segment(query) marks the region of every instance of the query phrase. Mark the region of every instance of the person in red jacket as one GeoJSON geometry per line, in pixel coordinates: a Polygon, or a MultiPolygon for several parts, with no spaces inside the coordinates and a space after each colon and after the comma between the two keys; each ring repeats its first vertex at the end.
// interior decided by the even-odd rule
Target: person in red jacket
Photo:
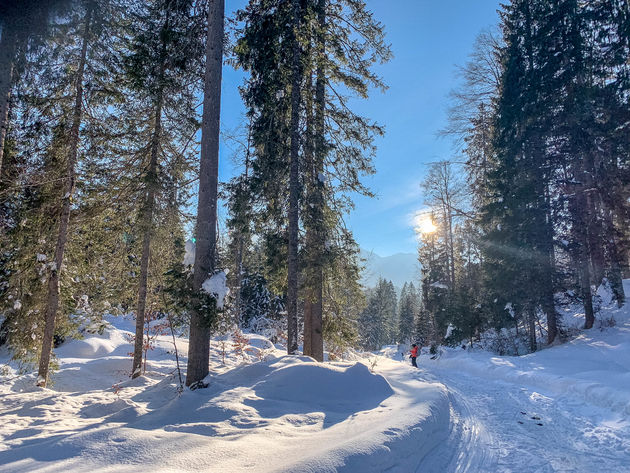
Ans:
{"type": "Polygon", "coordinates": [[[412,348],[410,352],[410,357],[412,362],[412,366],[417,367],[416,359],[418,355],[418,346],[414,343],[413,345],[412,343],[412,348]]]}

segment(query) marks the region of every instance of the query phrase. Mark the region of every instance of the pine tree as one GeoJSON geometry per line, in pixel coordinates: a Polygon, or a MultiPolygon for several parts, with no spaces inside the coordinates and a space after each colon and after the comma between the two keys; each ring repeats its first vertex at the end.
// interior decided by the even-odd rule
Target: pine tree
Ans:
{"type": "Polygon", "coordinates": [[[188,0],[157,0],[143,6],[138,13],[137,33],[133,39],[125,60],[126,73],[130,88],[134,92],[133,117],[137,117],[138,138],[146,140],[137,152],[142,157],[142,183],[137,222],[138,233],[142,237],[136,312],[136,330],[132,376],[139,376],[141,372],[144,320],[147,304],[151,250],[155,235],[156,221],[160,211],[159,204],[173,197],[168,187],[177,185],[177,176],[168,176],[169,162],[186,167],[190,156],[186,146],[197,130],[194,109],[195,80],[190,86],[190,76],[199,77],[201,50],[198,32],[200,28],[188,0]],[[174,143],[179,143],[185,153],[179,153],[174,143]]]}
{"type": "MultiPolygon", "coordinates": [[[[498,162],[489,179],[490,199],[484,210],[488,242],[484,260],[488,258],[490,271],[508,269],[518,271],[513,288],[509,292],[497,291],[497,295],[514,299],[514,305],[527,314],[531,349],[536,349],[534,328],[536,311],[540,306],[547,318],[549,344],[557,335],[556,311],[553,297],[555,265],[553,253],[553,225],[548,194],[557,163],[546,151],[544,144],[552,114],[548,107],[553,105],[548,95],[553,79],[549,64],[541,61],[538,55],[551,50],[539,42],[543,39],[537,21],[548,12],[544,3],[515,2],[502,13],[505,47],[502,52],[504,71],[498,103],[494,146],[498,162]]],[[[498,281],[512,276],[505,273],[501,275],[494,273],[491,277],[498,281]]]]}
{"type": "MultiPolygon", "coordinates": [[[[249,182],[255,210],[254,229],[266,242],[268,280],[282,292],[288,291],[289,275],[293,285],[296,279],[294,269],[299,268],[302,284],[297,286],[306,316],[305,351],[321,360],[323,353],[319,310],[327,306],[324,295],[326,267],[335,267],[336,250],[345,248],[348,234],[343,227],[342,215],[351,205],[348,192],[369,193],[360,182],[360,175],[372,172],[373,137],[383,132],[379,126],[353,113],[347,106],[347,92],[365,97],[370,86],[382,87],[381,80],[369,69],[376,61],[388,59],[390,52],[384,42],[382,26],[375,21],[363,2],[347,1],[301,1],[299,29],[287,28],[294,23],[294,8],[288,2],[252,1],[237,17],[245,22],[235,49],[238,63],[252,74],[242,92],[252,123],[252,173],[249,182]],[[304,241],[293,239],[302,248],[299,265],[288,265],[290,236],[301,226],[307,231],[304,241]],[[293,44],[296,37],[300,44],[300,82],[295,84],[294,54],[282,45],[293,44]],[[299,164],[297,176],[304,190],[291,200],[284,190],[291,187],[291,171],[299,164]],[[305,132],[302,141],[290,137],[296,121],[294,100],[299,98],[300,105],[297,120],[305,132]],[[292,160],[292,143],[298,143],[299,160],[292,160]],[[279,282],[282,275],[287,278],[286,285],[279,282]],[[299,89],[300,97],[292,94],[299,89]]],[[[288,302],[288,313],[292,314],[293,287],[288,302]]],[[[291,245],[292,259],[297,246],[291,245]]]]}
{"type": "Polygon", "coordinates": [[[397,341],[404,343],[410,343],[414,338],[414,332],[416,319],[418,312],[418,300],[415,288],[412,282],[408,283],[405,283],[401,291],[399,306],[399,324],[397,341]]]}
{"type": "Polygon", "coordinates": [[[307,150],[311,158],[308,163],[307,176],[308,187],[306,199],[307,203],[305,220],[306,234],[305,240],[306,266],[306,293],[304,303],[304,354],[311,356],[318,361],[323,361],[324,352],[323,341],[323,271],[327,233],[324,224],[325,201],[324,196],[324,169],[327,150],[325,131],[326,93],[325,91],[326,83],[325,57],[326,53],[326,0],[318,0],[316,5],[317,23],[314,45],[316,69],[315,102],[311,107],[315,109],[307,123],[315,122],[307,129],[314,128],[307,136],[313,143],[307,143],[307,150]]]}
{"type": "Polygon", "coordinates": [[[11,99],[11,92],[21,68],[20,57],[25,55],[28,49],[32,49],[33,43],[39,43],[46,36],[50,15],[62,12],[68,7],[66,0],[59,0],[42,2],[37,0],[20,1],[16,0],[8,0],[0,3],[0,143],[0,191],[4,187],[2,178],[5,143],[7,132],[9,128],[9,111],[11,99]]]}
{"type": "Polygon", "coordinates": [[[396,342],[397,329],[398,325],[396,293],[392,283],[383,279],[379,279],[377,286],[373,289],[368,291],[367,296],[367,306],[361,314],[359,320],[359,329],[362,345],[366,348],[372,350],[380,349],[384,345],[396,342]]]}
{"type": "Polygon", "coordinates": [[[328,253],[332,253],[331,263],[324,265],[323,284],[323,336],[330,359],[336,357],[340,358],[347,348],[356,346],[359,339],[358,319],[365,306],[365,296],[359,283],[360,275],[360,269],[357,263],[359,248],[349,234],[347,237],[332,248],[328,248],[328,253]]]}
{"type": "Polygon", "coordinates": [[[71,203],[75,187],[76,171],[79,142],[79,133],[82,121],[83,111],[83,100],[84,74],[87,58],[88,47],[90,40],[94,10],[97,5],[90,0],[86,0],[85,6],[84,29],[81,38],[81,51],[75,79],[74,92],[74,108],[67,141],[66,169],[64,175],[63,195],[59,207],[59,226],[53,261],[48,279],[48,294],[44,316],[44,329],[37,381],[38,386],[45,387],[47,382],[56,320],[59,303],[59,274],[62,270],[64,259],[64,253],[68,237],[68,230],[71,208],[71,203]]]}

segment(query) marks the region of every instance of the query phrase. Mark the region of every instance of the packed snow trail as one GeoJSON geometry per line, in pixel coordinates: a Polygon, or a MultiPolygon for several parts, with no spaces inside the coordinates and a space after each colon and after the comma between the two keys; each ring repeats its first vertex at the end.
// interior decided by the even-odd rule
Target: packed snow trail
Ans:
{"type": "Polygon", "coordinates": [[[630,431],[627,418],[617,416],[608,410],[590,405],[576,399],[502,381],[489,382],[482,378],[440,367],[440,363],[427,361],[418,374],[421,379],[443,383],[448,389],[451,402],[451,430],[449,439],[442,447],[428,455],[419,466],[417,472],[499,472],[503,473],[592,472],[596,471],[621,473],[630,472],[630,431]]]}

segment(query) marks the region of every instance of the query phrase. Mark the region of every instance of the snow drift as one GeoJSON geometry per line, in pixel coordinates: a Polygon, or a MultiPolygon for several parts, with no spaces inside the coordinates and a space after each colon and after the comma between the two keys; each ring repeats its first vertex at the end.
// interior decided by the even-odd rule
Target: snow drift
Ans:
{"type": "MultiPolygon", "coordinates": [[[[252,335],[244,355],[236,356],[229,348],[224,366],[220,341],[214,341],[211,353],[212,373],[206,380],[210,388],[178,394],[172,344],[169,337],[159,337],[156,349],[150,352],[146,375],[129,381],[132,320],[111,319],[113,325],[102,334],[69,342],[56,351],[61,367],[52,380],[52,389],[35,388],[33,374],[18,375],[14,371],[0,381],[0,471],[157,471],[217,471],[296,472],[414,470],[424,455],[448,434],[449,414],[447,395],[442,385],[419,382],[416,371],[381,357],[372,371],[362,362],[318,363],[304,356],[287,356],[262,337],[252,335]],[[256,361],[264,348],[264,361],[256,361]]],[[[180,352],[185,350],[186,339],[180,339],[180,352]]]]}

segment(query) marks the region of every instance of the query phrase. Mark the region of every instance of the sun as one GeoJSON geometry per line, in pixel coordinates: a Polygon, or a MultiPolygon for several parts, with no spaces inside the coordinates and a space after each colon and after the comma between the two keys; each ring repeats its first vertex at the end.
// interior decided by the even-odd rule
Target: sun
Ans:
{"type": "Polygon", "coordinates": [[[437,227],[432,220],[430,216],[416,216],[416,228],[419,233],[426,234],[430,234],[436,231],[437,227]]]}

